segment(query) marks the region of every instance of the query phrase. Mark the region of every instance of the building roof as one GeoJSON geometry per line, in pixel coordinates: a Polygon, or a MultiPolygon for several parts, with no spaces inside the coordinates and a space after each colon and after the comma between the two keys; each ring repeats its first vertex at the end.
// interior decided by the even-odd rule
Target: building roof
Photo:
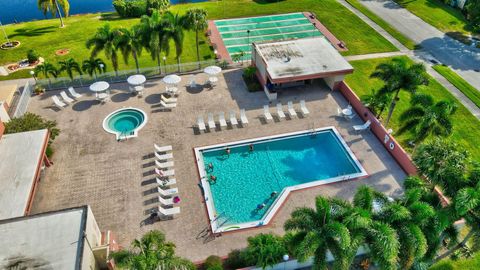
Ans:
{"type": "Polygon", "coordinates": [[[0,269],[11,269],[7,266],[15,265],[19,265],[21,269],[55,269],[79,269],[79,267],[83,253],[83,231],[85,230],[88,207],[85,206],[35,215],[4,220],[0,220],[0,239],[2,239],[2,252],[0,252],[0,269]]]}
{"type": "Polygon", "coordinates": [[[0,219],[12,218],[13,217],[23,216],[28,206],[32,188],[35,183],[35,178],[37,174],[37,170],[42,161],[48,137],[48,129],[2,135],[0,142],[0,219]]]}
{"type": "Polygon", "coordinates": [[[286,79],[291,80],[301,80],[317,78],[322,78],[337,75],[348,74],[353,72],[353,68],[331,44],[323,37],[316,37],[314,38],[308,38],[262,43],[254,43],[255,50],[261,57],[266,65],[266,68],[270,78],[273,82],[286,79]]]}
{"type": "Polygon", "coordinates": [[[5,85],[0,85],[0,101],[5,101],[10,107],[12,104],[12,102],[14,94],[17,90],[17,85],[15,84],[7,84],[5,85]]]}

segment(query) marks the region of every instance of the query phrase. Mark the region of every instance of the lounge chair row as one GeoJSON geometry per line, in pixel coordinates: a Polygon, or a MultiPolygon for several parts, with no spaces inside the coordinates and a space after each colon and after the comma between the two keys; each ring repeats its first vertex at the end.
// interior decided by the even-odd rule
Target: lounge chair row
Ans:
{"type": "Polygon", "coordinates": [[[172,146],[159,146],[154,143],[155,166],[156,164],[155,171],[156,175],[157,191],[159,195],[158,200],[160,204],[156,210],[159,213],[164,216],[172,216],[180,213],[180,207],[172,207],[175,203],[174,198],[178,193],[178,187],[171,187],[176,184],[176,179],[172,178],[175,174],[173,167],[174,167],[173,155],[172,150],[172,146]]]}
{"type": "MultiPolygon", "coordinates": [[[[237,118],[236,113],[235,111],[230,111],[229,114],[229,120],[231,127],[238,126],[239,122],[237,118]]],[[[220,129],[223,127],[227,127],[227,122],[225,118],[225,113],[221,111],[218,115],[218,123],[220,127],[220,129]]],[[[216,126],[216,122],[215,122],[213,113],[208,113],[208,126],[209,130],[215,130],[216,126]]],[[[201,131],[206,131],[206,124],[205,124],[203,116],[199,116],[197,120],[197,126],[200,132],[201,131]]],[[[240,112],[240,123],[244,126],[248,125],[248,119],[246,116],[245,109],[241,109],[240,112]]]]}
{"type": "Polygon", "coordinates": [[[54,103],[54,105],[61,109],[66,107],[69,104],[75,102],[78,98],[82,97],[82,95],[77,93],[74,89],[73,87],[69,87],[68,90],[69,94],[70,92],[71,97],[67,95],[68,94],[64,91],[60,92],[60,96],[62,99],[62,100],[56,95],[52,96],[52,99],[54,103]]]}
{"type": "MultiPolygon", "coordinates": [[[[292,100],[287,103],[288,110],[288,114],[291,120],[292,119],[296,117],[297,117],[297,112],[294,107],[292,100]]],[[[276,108],[276,114],[279,120],[287,118],[286,117],[285,113],[283,110],[283,106],[281,103],[277,103],[276,108]]],[[[299,112],[305,117],[309,114],[309,111],[306,106],[305,101],[306,100],[301,100],[299,104],[300,104],[300,108],[299,112]]],[[[273,118],[268,105],[264,105],[264,114],[263,114],[266,121],[268,122],[273,120],[273,118]]]]}
{"type": "Polygon", "coordinates": [[[160,105],[164,108],[168,109],[172,109],[176,107],[177,105],[177,100],[179,99],[172,97],[168,98],[163,95],[161,95],[160,105]]]}

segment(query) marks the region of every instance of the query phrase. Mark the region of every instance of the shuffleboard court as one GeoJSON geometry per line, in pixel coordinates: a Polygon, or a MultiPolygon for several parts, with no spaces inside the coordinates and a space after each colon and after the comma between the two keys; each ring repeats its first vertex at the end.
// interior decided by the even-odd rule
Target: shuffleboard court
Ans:
{"type": "Polygon", "coordinates": [[[219,32],[223,42],[231,58],[234,59],[236,54],[244,54],[243,59],[250,59],[251,49],[250,43],[257,42],[279,40],[295,38],[302,38],[323,36],[323,34],[308,20],[303,13],[291,13],[289,14],[272,15],[266,16],[234,19],[218,20],[214,21],[215,25],[219,32]]]}

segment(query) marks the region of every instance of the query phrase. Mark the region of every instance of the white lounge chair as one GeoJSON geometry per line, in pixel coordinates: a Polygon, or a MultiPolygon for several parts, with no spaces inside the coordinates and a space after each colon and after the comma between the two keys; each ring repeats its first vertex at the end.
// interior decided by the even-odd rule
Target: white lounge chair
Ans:
{"type": "Polygon", "coordinates": [[[65,91],[61,91],[63,92],[60,92],[60,95],[65,102],[70,103],[74,102],[74,100],[67,95],[65,91]]]}
{"type": "Polygon", "coordinates": [[[239,124],[238,123],[236,116],[236,113],[234,111],[230,111],[230,118],[229,116],[230,123],[232,126],[232,127],[239,124]]]}
{"type": "Polygon", "coordinates": [[[297,117],[297,114],[293,106],[293,105],[292,101],[289,101],[288,104],[288,111],[291,119],[292,118],[297,117]]]}
{"type": "Polygon", "coordinates": [[[203,116],[199,116],[197,119],[197,126],[200,131],[205,131],[206,129],[206,128],[203,116]]]}
{"type": "Polygon", "coordinates": [[[164,169],[174,167],[174,162],[172,161],[164,162],[160,162],[157,160],[155,160],[155,163],[158,168],[164,169]]]}
{"type": "Polygon", "coordinates": [[[210,130],[211,128],[211,130],[216,128],[215,121],[214,123],[214,118],[212,113],[208,113],[208,125],[210,130]]]}
{"type": "Polygon", "coordinates": [[[370,120],[369,120],[364,123],[365,124],[359,125],[354,125],[353,128],[356,132],[362,131],[366,130],[370,128],[371,122],[370,120]]]}
{"type": "Polygon", "coordinates": [[[156,160],[164,160],[173,159],[173,155],[172,153],[168,153],[161,155],[156,152],[154,153],[156,158],[158,159],[156,160]]]}
{"type": "Polygon", "coordinates": [[[166,103],[162,100],[161,99],[160,104],[161,106],[165,108],[170,109],[175,108],[177,104],[175,103],[166,103]]]}
{"type": "Polygon", "coordinates": [[[276,107],[277,109],[277,114],[279,118],[280,119],[286,118],[285,117],[285,115],[283,111],[282,105],[281,103],[277,103],[276,107]]]}
{"type": "Polygon", "coordinates": [[[306,106],[305,101],[306,100],[300,100],[300,108],[303,116],[307,116],[309,113],[309,111],[306,106]]]}
{"type": "Polygon", "coordinates": [[[177,98],[172,98],[174,97],[168,98],[167,98],[163,95],[161,95],[161,100],[168,104],[169,103],[175,103],[177,102],[177,98]]]}
{"type": "Polygon", "coordinates": [[[345,116],[341,108],[339,107],[337,107],[337,116],[344,117],[345,116]]]}
{"type": "Polygon", "coordinates": [[[154,147],[157,153],[158,152],[165,152],[172,151],[172,147],[171,145],[163,146],[159,146],[155,144],[154,143],[154,147]]]}
{"type": "Polygon", "coordinates": [[[161,196],[158,196],[158,199],[160,203],[161,204],[165,206],[172,206],[174,204],[173,199],[174,198],[166,198],[166,199],[161,196]]]}
{"type": "Polygon", "coordinates": [[[81,96],[82,98],[82,95],[77,93],[74,89],[73,87],[69,87],[68,90],[68,91],[70,94],[70,95],[76,99],[80,98],[81,96]]]}
{"type": "Polygon", "coordinates": [[[157,187],[157,191],[161,196],[166,197],[170,197],[170,196],[178,194],[178,188],[174,188],[166,189],[165,190],[159,187],[157,187]]]}
{"type": "Polygon", "coordinates": [[[241,109],[240,112],[240,118],[242,125],[246,126],[247,124],[248,126],[249,121],[248,123],[248,119],[246,115],[245,109],[241,109]]]}
{"type": "Polygon", "coordinates": [[[163,177],[167,177],[172,176],[176,173],[175,172],[173,169],[164,171],[160,169],[156,168],[155,167],[155,171],[158,176],[163,177]]]}
{"type": "Polygon", "coordinates": [[[269,107],[268,105],[264,105],[264,117],[267,122],[273,120],[273,118],[269,111],[269,107]]]}
{"type": "Polygon", "coordinates": [[[51,97],[54,103],[54,105],[55,105],[59,108],[61,109],[66,107],[68,105],[66,104],[59,99],[58,96],[55,95],[51,97]]]}
{"type": "Polygon", "coordinates": [[[219,115],[219,121],[220,127],[227,127],[227,122],[226,124],[225,116],[224,112],[220,112],[219,115]]]}
{"type": "Polygon", "coordinates": [[[163,187],[170,186],[176,184],[176,179],[159,179],[157,176],[156,181],[158,185],[163,187]]]}
{"type": "Polygon", "coordinates": [[[164,208],[160,206],[158,208],[158,212],[163,215],[166,216],[172,216],[180,213],[180,208],[178,207],[168,208],[164,208]]]}

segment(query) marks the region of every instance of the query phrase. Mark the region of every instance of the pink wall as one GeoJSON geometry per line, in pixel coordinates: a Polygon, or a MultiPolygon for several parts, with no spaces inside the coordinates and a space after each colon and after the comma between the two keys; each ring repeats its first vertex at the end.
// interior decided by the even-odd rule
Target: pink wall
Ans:
{"type": "Polygon", "coordinates": [[[2,121],[1,120],[0,118],[0,140],[4,132],[5,128],[5,127],[2,121]]]}
{"type": "Polygon", "coordinates": [[[380,122],[362,103],[358,97],[345,82],[341,82],[337,88],[349,102],[359,115],[364,121],[370,120],[372,124],[370,127],[372,132],[379,140],[384,146],[391,155],[408,175],[417,175],[417,170],[410,157],[406,152],[395,139],[392,135],[389,135],[386,129],[380,122]]]}

